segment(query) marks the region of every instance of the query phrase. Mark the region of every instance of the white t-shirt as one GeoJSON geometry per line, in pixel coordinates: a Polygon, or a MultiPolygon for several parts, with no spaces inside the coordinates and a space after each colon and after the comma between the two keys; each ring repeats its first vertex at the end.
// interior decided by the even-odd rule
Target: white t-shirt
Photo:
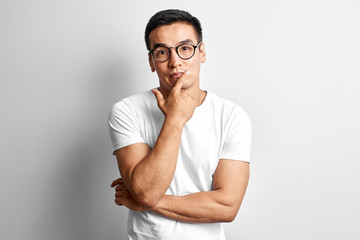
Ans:
{"type": "MultiPolygon", "coordinates": [[[[247,114],[241,107],[208,92],[204,102],[196,108],[192,117],[186,124],[183,130],[175,174],[166,194],[180,196],[192,193],[212,190],[213,176],[220,159],[229,159],[250,162],[251,124],[247,114]]],[[[140,94],[131,96],[120,101],[113,105],[109,118],[110,134],[114,151],[131,144],[143,142],[153,148],[162,126],[164,119],[164,115],[158,107],[155,95],[150,91],[140,94]]],[[[225,236],[221,223],[185,223],[170,219],[153,212],[136,212],[129,210],[128,221],[128,231],[129,239],[157,239],[168,239],[224,240],[225,236]]]]}

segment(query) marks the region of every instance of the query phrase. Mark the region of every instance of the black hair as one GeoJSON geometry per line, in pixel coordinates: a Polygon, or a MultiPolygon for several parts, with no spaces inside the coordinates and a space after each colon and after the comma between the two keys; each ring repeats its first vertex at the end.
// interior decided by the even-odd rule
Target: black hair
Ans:
{"type": "Polygon", "coordinates": [[[152,16],[147,24],[145,31],[145,41],[147,49],[150,51],[150,43],[149,36],[151,32],[152,31],[156,28],[165,25],[169,25],[175,22],[186,22],[192,25],[197,35],[199,41],[202,41],[202,30],[200,22],[197,18],[193,16],[189,13],[185,11],[176,9],[167,9],[169,10],[165,10],[157,12],[156,14],[152,16]]]}

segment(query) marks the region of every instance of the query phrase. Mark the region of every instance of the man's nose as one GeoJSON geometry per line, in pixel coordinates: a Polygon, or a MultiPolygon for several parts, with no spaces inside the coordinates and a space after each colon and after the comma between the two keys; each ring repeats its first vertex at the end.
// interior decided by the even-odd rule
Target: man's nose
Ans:
{"type": "Polygon", "coordinates": [[[174,68],[180,65],[181,65],[181,60],[182,60],[178,55],[175,48],[171,48],[171,53],[170,57],[168,61],[168,64],[170,68],[174,68]]]}

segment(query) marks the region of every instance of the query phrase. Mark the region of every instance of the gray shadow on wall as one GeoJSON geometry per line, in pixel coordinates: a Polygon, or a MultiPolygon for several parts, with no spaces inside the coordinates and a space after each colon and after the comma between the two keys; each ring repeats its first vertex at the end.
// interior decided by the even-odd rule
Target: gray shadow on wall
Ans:
{"type": "Polygon", "coordinates": [[[84,96],[84,107],[78,116],[84,124],[78,126],[75,139],[69,139],[73,147],[69,149],[63,149],[65,158],[55,160],[61,163],[59,169],[54,170],[55,175],[52,180],[57,188],[48,200],[53,199],[51,203],[44,203],[53,206],[51,214],[47,212],[47,216],[52,223],[48,225],[53,229],[47,229],[46,234],[41,236],[49,235],[47,239],[86,239],[90,240],[107,239],[126,239],[126,229],[127,210],[114,204],[114,191],[110,187],[111,182],[119,176],[115,158],[111,153],[111,144],[108,132],[107,119],[110,108],[115,102],[128,95],[132,88],[131,81],[124,81],[132,77],[126,62],[120,59],[112,59],[105,60],[91,71],[91,76],[87,85],[78,96],[84,96]]]}

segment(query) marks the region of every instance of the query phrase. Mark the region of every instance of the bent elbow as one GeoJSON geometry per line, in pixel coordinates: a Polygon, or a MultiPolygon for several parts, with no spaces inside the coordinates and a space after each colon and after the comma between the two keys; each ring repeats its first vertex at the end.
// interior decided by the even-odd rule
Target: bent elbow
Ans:
{"type": "Polygon", "coordinates": [[[229,223],[234,221],[237,215],[239,209],[235,207],[228,207],[228,208],[225,212],[223,220],[223,222],[225,222],[229,223]]]}
{"type": "Polygon", "coordinates": [[[139,185],[135,184],[135,181],[131,183],[132,195],[135,201],[141,206],[146,209],[151,209],[157,206],[158,203],[161,198],[161,197],[156,196],[155,194],[148,190],[146,190],[142,187],[139,187],[139,185]]]}
{"type": "Polygon", "coordinates": [[[146,209],[152,209],[156,207],[161,198],[162,197],[158,196],[151,192],[147,191],[135,191],[133,196],[137,203],[141,206],[146,209]]]}
{"type": "Polygon", "coordinates": [[[150,195],[151,196],[147,195],[143,195],[143,196],[138,198],[138,203],[144,207],[146,209],[152,209],[156,207],[159,201],[159,198],[154,197],[150,195]]]}
{"type": "Polygon", "coordinates": [[[227,217],[226,215],[225,221],[223,221],[229,223],[234,221],[236,217],[237,214],[235,213],[231,213],[230,215],[229,213],[227,217]]]}

